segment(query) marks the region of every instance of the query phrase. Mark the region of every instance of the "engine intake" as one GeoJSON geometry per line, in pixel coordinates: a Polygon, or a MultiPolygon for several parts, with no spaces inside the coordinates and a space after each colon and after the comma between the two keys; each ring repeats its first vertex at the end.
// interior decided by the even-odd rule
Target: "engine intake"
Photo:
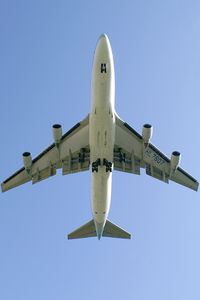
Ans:
{"type": "Polygon", "coordinates": [[[180,162],[181,156],[180,152],[176,151],[173,151],[171,157],[171,166],[170,164],[171,173],[174,173],[176,170],[180,162]]]}
{"type": "Polygon", "coordinates": [[[148,124],[145,124],[143,125],[142,136],[145,144],[148,144],[151,137],[152,137],[153,129],[152,125],[148,124]]]}
{"type": "Polygon", "coordinates": [[[24,152],[22,156],[23,156],[23,161],[25,169],[29,172],[32,166],[32,160],[31,153],[29,152],[24,152]]]}
{"type": "Polygon", "coordinates": [[[55,124],[52,126],[53,130],[53,137],[56,144],[59,144],[61,140],[62,136],[62,126],[59,124],[55,124]]]}

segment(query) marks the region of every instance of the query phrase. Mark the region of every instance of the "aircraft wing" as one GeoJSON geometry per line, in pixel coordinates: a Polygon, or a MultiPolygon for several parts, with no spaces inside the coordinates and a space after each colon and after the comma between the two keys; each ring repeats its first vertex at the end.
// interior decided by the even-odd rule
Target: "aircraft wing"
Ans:
{"type": "Polygon", "coordinates": [[[56,169],[61,168],[63,175],[88,170],[90,161],[89,136],[89,114],[84,120],[78,123],[62,136],[59,144],[57,145],[54,143],[52,144],[40,154],[32,160],[31,166],[29,170],[23,167],[7,179],[1,184],[2,190],[4,192],[19,185],[23,184],[31,180],[33,184],[45,179],[56,174],[56,169]]]}
{"type": "Polygon", "coordinates": [[[143,137],[139,134],[131,127],[123,121],[116,115],[116,131],[114,153],[114,169],[125,172],[137,174],[140,174],[140,168],[146,168],[146,174],[163,181],[168,183],[169,179],[194,190],[197,191],[199,183],[194,178],[181,168],[178,166],[176,170],[172,170],[171,165],[171,160],[153,145],[154,144],[148,143],[146,146],[144,143],[143,137]]]}

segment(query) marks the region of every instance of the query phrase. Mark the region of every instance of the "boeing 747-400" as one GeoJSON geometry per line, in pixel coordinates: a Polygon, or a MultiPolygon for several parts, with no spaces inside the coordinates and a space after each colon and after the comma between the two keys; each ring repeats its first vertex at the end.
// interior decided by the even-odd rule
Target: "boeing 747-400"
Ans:
{"type": "Polygon", "coordinates": [[[198,181],[181,168],[179,167],[180,153],[176,151],[172,152],[170,159],[154,146],[150,141],[152,134],[152,126],[149,124],[144,124],[141,135],[119,117],[115,111],[115,78],[113,57],[110,43],[107,36],[104,33],[99,39],[96,47],[92,72],[91,95],[91,109],[89,114],[85,119],[78,123],[63,135],[61,125],[57,124],[53,125],[53,134],[54,142],[40,154],[36,158],[32,159],[30,152],[23,153],[23,167],[3,182],[1,186],[3,192],[30,181],[34,184],[56,174],[56,169],[61,168],[63,175],[89,170],[89,167],[92,173],[91,180],[91,199],[93,219],[68,235],[69,239],[97,236],[99,239],[103,236],[121,238],[130,238],[130,234],[107,219],[110,207],[111,199],[112,171],[116,170],[133,174],[140,174],[140,168],[145,168],[147,174],[167,183],[171,180],[197,191],[198,187],[198,181]]]}

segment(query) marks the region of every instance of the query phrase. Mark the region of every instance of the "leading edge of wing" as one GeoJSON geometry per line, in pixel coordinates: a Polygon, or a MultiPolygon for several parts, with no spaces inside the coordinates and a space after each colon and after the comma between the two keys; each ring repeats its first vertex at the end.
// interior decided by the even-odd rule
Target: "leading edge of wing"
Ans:
{"type": "MultiPolygon", "coordinates": [[[[153,150],[159,155],[167,162],[170,162],[170,159],[164,154],[157,149],[153,144],[149,143],[149,147],[153,150]]],[[[141,140],[143,140],[142,136],[136,131],[128,124],[125,122],[124,122],[121,120],[122,121],[124,126],[132,133],[141,140]]]]}
{"type": "MultiPolygon", "coordinates": [[[[177,170],[174,175],[170,179],[177,182],[178,183],[180,183],[176,175],[179,173],[180,174],[188,180],[188,183],[184,182],[184,184],[182,181],[182,184],[196,191],[198,190],[198,186],[199,184],[197,180],[180,167],[178,165],[177,170]],[[190,180],[191,183],[189,183],[190,180]]],[[[143,140],[143,139],[142,135],[141,135],[128,124],[125,122],[116,114],[116,124],[120,127],[126,131],[128,130],[128,131],[139,143],[141,142],[142,144],[143,140]]],[[[171,161],[170,159],[157,148],[151,143],[150,144],[149,142],[148,147],[153,151],[169,165],[171,161]]],[[[123,149],[123,145],[119,145],[117,146],[122,146],[123,149]]],[[[143,156],[144,155],[141,155],[141,160],[143,156]]],[[[142,151],[142,146],[141,149],[140,151],[142,151]]]]}
{"type": "Polygon", "coordinates": [[[142,140],[142,136],[136,131],[127,123],[122,121],[123,120],[119,120],[124,123],[122,124],[128,129],[136,136],[141,140],[142,140]]]}
{"type": "MultiPolygon", "coordinates": [[[[1,183],[2,192],[4,192],[14,187],[24,183],[32,180],[31,176],[26,172],[25,171],[25,167],[22,167],[17,171],[1,183]],[[11,181],[11,180],[18,176],[23,177],[23,179],[20,179],[20,183],[18,184],[14,184],[9,185],[9,184],[11,181]],[[26,174],[21,174],[24,172],[26,174]]],[[[61,137],[61,142],[73,132],[82,125],[85,126],[85,122],[87,125],[88,121],[88,117],[89,119],[88,115],[83,121],[79,122],[75,125],[61,137]]],[[[53,143],[48,147],[32,160],[32,164],[34,164],[35,163],[50,151],[56,146],[55,143],[53,143]]]]}
{"type": "MultiPolygon", "coordinates": [[[[35,163],[36,162],[47,153],[52,149],[55,147],[55,143],[52,143],[51,145],[42,152],[36,157],[33,159],[32,163],[35,163]]],[[[62,141],[70,134],[82,124],[80,122],[75,125],[67,132],[62,136],[61,141],[62,141]]]]}
{"type": "Polygon", "coordinates": [[[198,186],[199,184],[197,180],[185,171],[181,168],[179,167],[176,169],[179,171],[184,175],[194,182],[198,184],[197,187],[196,192],[198,190],[198,186]]]}
{"type": "MultiPolygon", "coordinates": [[[[199,184],[197,180],[184,170],[180,167],[178,167],[177,170],[178,171],[188,178],[188,179],[192,181],[196,184],[194,188],[191,188],[196,191],[198,190],[198,186],[199,184]]],[[[153,144],[149,143],[149,147],[157,153],[155,154],[157,154],[163,159],[167,162],[170,163],[171,160],[165,155],[156,148],[153,144]]]]}
{"type": "MultiPolygon", "coordinates": [[[[167,162],[170,163],[171,160],[165,155],[156,148],[153,144],[149,143],[149,147],[153,150],[163,159],[167,162]]],[[[180,172],[189,179],[195,183],[197,183],[197,189],[193,189],[197,191],[198,190],[198,186],[199,184],[197,180],[184,170],[180,167],[178,167],[177,170],[178,171],[180,172]]]]}
{"type": "MultiPolygon", "coordinates": [[[[37,156],[32,160],[32,163],[35,163],[36,162],[42,157],[46,154],[52,149],[55,147],[55,143],[52,143],[50,146],[43,151],[37,156]]],[[[4,181],[3,182],[4,184],[11,180],[12,179],[26,169],[24,168],[26,167],[23,167],[17,171],[12,175],[9,177],[4,181]]],[[[72,127],[69,131],[62,136],[61,141],[76,129],[80,126],[80,123],[78,123],[72,127]]]]}

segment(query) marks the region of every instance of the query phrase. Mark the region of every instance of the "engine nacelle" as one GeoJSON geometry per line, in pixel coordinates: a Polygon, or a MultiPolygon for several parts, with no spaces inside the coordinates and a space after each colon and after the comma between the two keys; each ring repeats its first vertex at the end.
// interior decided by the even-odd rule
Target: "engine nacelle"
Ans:
{"type": "Polygon", "coordinates": [[[56,144],[59,144],[61,140],[62,136],[62,126],[59,124],[55,124],[52,126],[53,130],[53,137],[56,144]]]}
{"type": "Polygon", "coordinates": [[[148,144],[151,137],[152,137],[153,129],[152,125],[148,124],[145,124],[143,125],[142,136],[145,144],[148,144]]]}
{"type": "Polygon", "coordinates": [[[25,169],[29,172],[32,166],[32,160],[31,153],[29,152],[24,152],[22,156],[23,156],[23,161],[25,169]]]}
{"type": "Polygon", "coordinates": [[[171,158],[171,163],[170,165],[171,173],[175,172],[180,162],[181,156],[181,155],[178,151],[174,151],[173,153],[172,151],[171,158]]]}

